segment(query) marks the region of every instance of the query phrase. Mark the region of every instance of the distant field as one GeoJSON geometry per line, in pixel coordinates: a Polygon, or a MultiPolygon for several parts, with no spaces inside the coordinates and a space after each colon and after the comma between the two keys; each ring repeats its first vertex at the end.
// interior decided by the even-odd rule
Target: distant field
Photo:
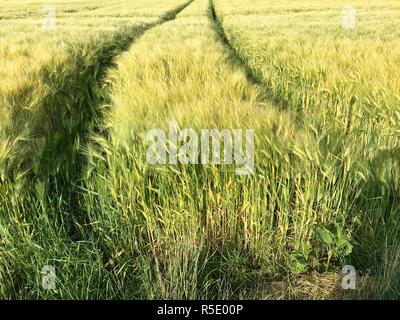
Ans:
{"type": "MultiPolygon", "coordinates": [[[[105,41],[104,37],[109,36],[127,27],[141,26],[147,23],[155,23],[164,13],[180,4],[179,0],[166,3],[161,1],[148,1],[141,3],[130,1],[109,1],[104,4],[99,4],[95,1],[78,0],[72,1],[43,1],[39,3],[35,1],[14,1],[4,0],[0,5],[1,12],[0,19],[0,76],[2,80],[0,84],[0,106],[1,112],[0,121],[2,125],[0,131],[0,139],[3,145],[0,150],[4,150],[4,131],[13,114],[22,109],[32,112],[40,103],[40,99],[45,95],[49,89],[43,81],[42,73],[48,70],[52,70],[58,67],[66,69],[75,61],[70,61],[72,54],[86,46],[83,50],[90,51],[94,48],[100,49],[96,42],[105,41]],[[52,17],[48,18],[53,6],[56,10],[56,29],[51,29],[52,17]],[[46,28],[46,17],[49,24],[46,28]]],[[[15,131],[15,124],[13,124],[11,131],[15,131]]],[[[85,54],[90,55],[89,51],[81,53],[85,54]]]]}
{"type": "Polygon", "coordinates": [[[280,98],[292,109],[315,115],[324,123],[335,121],[353,127],[362,127],[374,130],[376,124],[387,135],[397,137],[399,120],[400,82],[397,72],[400,62],[399,39],[400,4],[396,1],[353,1],[352,5],[356,11],[356,31],[344,30],[341,24],[341,9],[347,4],[342,1],[267,1],[255,8],[250,5],[256,2],[233,1],[232,3],[223,2],[217,3],[217,13],[223,23],[227,37],[239,54],[254,71],[255,75],[271,89],[271,93],[280,98]],[[349,109],[353,98],[352,119],[349,119],[349,109]]]}
{"type": "MultiPolygon", "coordinates": [[[[0,8],[0,299],[99,299],[338,299],[399,298],[400,224],[400,41],[400,3],[396,1],[353,1],[350,9],[344,1],[178,0],[108,1],[104,4],[90,0],[20,1],[2,0],[0,8]],[[177,163],[153,164],[149,159],[149,133],[170,130],[173,122],[178,129],[191,128],[192,133],[207,129],[254,130],[254,163],[252,174],[239,174],[233,163],[202,163],[203,158],[184,148],[194,136],[185,136],[176,142],[167,134],[163,152],[170,158],[177,149],[177,163]],[[342,289],[343,266],[352,265],[357,271],[357,290],[342,289]],[[42,267],[54,266],[57,274],[55,289],[42,288],[42,267]],[[44,23],[43,6],[57,9],[54,28],[44,23]],[[354,22],[342,18],[351,12],[354,22]]],[[[214,140],[207,140],[207,146],[214,148],[214,140]]],[[[225,135],[224,148],[231,141],[225,135]]],[[[252,149],[246,144],[247,156],[252,149]]]]}

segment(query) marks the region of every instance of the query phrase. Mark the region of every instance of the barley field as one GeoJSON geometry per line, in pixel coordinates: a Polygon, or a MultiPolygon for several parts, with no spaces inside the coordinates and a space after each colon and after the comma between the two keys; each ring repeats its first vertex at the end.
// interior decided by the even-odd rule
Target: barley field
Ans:
{"type": "Polygon", "coordinates": [[[113,0],[102,3],[90,0],[1,1],[0,8],[0,299],[398,299],[400,295],[400,93],[399,1],[390,0],[360,1],[258,0],[113,0]],[[345,269],[355,276],[347,283],[345,269]]]}

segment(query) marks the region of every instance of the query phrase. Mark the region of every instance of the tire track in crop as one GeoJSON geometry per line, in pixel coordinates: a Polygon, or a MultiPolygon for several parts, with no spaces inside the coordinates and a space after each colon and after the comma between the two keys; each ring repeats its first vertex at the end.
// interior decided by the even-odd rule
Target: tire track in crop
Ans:
{"type": "MultiPolygon", "coordinates": [[[[26,156],[19,169],[28,172],[26,185],[27,193],[27,199],[38,198],[37,194],[33,190],[32,185],[39,185],[45,188],[45,196],[49,212],[64,225],[73,239],[77,240],[82,239],[82,227],[86,221],[86,210],[82,205],[80,183],[85,175],[88,160],[82,151],[82,146],[89,142],[90,134],[94,132],[106,135],[101,129],[103,115],[110,101],[105,78],[109,69],[115,67],[114,58],[125,51],[148,30],[172,20],[194,0],[190,0],[162,15],[157,22],[122,29],[112,34],[106,34],[101,40],[95,39],[81,45],[72,45],[69,49],[70,54],[66,62],[50,70],[45,68],[40,71],[40,76],[48,91],[47,95],[39,101],[34,112],[27,110],[23,117],[30,132],[29,138],[19,142],[18,149],[24,150],[26,156]]],[[[21,120],[21,114],[15,114],[12,118],[21,120]]]]}
{"type": "MultiPolygon", "coordinates": [[[[364,196],[359,197],[355,191],[353,199],[352,206],[358,210],[363,210],[371,205],[371,199],[381,199],[382,213],[382,221],[386,224],[390,224],[397,209],[389,204],[398,203],[398,194],[396,194],[396,178],[393,179],[393,187],[389,188],[387,183],[383,183],[381,178],[377,178],[381,174],[380,169],[388,165],[388,161],[394,161],[394,166],[400,170],[400,148],[394,148],[379,151],[369,162],[370,177],[364,181],[359,182],[357,185],[348,185],[356,190],[360,190],[364,196]],[[384,189],[385,196],[381,196],[384,189]]],[[[319,123],[318,119],[313,118],[313,117],[302,112],[291,112],[288,108],[285,103],[284,99],[272,93],[269,89],[263,82],[261,74],[250,67],[246,60],[242,58],[237,49],[229,40],[215,9],[215,0],[209,0],[210,6],[210,19],[220,41],[227,50],[234,65],[235,65],[244,71],[250,84],[257,86],[262,92],[261,100],[269,102],[283,110],[293,113],[297,125],[302,129],[306,129],[305,124],[310,120],[311,123],[319,123]]],[[[361,240],[365,237],[365,230],[370,229],[373,223],[373,217],[366,211],[366,216],[367,226],[364,222],[354,230],[351,242],[354,246],[353,252],[357,252],[357,254],[352,253],[351,259],[355,262],[358,260],[357,255],[364,255],[372,250],[377,252],[375,259],[380,259],[379,265],[384,265],[386,252],[386,247],[396,248],[397,243],[386,243],[374,234],[367,236],[370,238],[375,238],[376,242],[374,248],[367,247],[367,249],[360,247],[361,240]],[[386,246],[381,254],[378,250],[379,245],[386,246]]],[[[355,97],[350,98],[348,121],[342,129],[348,137],[351,133],[352,127],[351,122],[352,118],[353,107],[355,103],[355,97]]],[[[361,265],[357,267],[361,270],[372,270],[369,266],[361,265]]],[[[333,150],[329,153],[333,155],[339,160],[342,154],[334,155],[337,151],[333,150]]],[[[386,273],[378,267],[373,272],[386,273]]],[[[391,262],[395,265],[397,260],[395,259],[391,262]]],[[[291,199],[288,203],[294,203],[291,199]]],[[[350,224],[351,220],[346,223],[350,224]]]]}
{"type": "Polygon", "coordinates": [[[281,110],[287,110],[287,108],[283,101],[278,98],[272,94],[268,88],[263,83],[261,75],[257,74],[246,62],[240,55],[234,46],[230,42],[227,36],[220,20],[217,14],[215,9],[214,0],[210,0],[209,10],[210,10],[209,16],[214,30],[217,35],[219,40],[226,49],[228,53],[233,65],[240,69],[244,72],[249,83],[259,88],[261,93],[260,100],[265,103],[271,104],[277,107],[281,110]]]}
{"type": "MultiPolygon", "coordinates": [[[[107,135],[102,130],[102,119],[110,99],[107,88],[108,84],[106,79],[107,71],[115,66],[114,58],[125,51],[148,30],[173,19],[194,0],[182,0],[183,4],[163,14],[157,22],[126,28],[122,28],[112,33],[105,33],[85,43],[68,45],[68,58],[60,64],[42,68],[37,77],[43,89],[29,85],[24,92],[22,101],[12,111],[10,124],[15,127],[17,135],[23,135],[22,139],[15,137],[12,153],[17,155],[8,157],[4,160],[11,165],[6,174],[6,184],[2,190],[6,190],[2,195],[0,210],[8,215],[14,213],[18,215],[29,230],[34,230],[30,242],[36,248],[45,248],[52,251],[52,239],[45,240],[48,234],[60,235],[65,243],[75,242],[78,247],[85,247],[84,252],[90,252],[94,255],[85,258],[96,260],[99,253],[107,263],[109,259],[109,254],[92,233],[92,228],[88,220],[88,210],[84,200],[83,181],[88,175],[88,158],[82,151],[82,145],[89,144],[91,132],[107,135]],[[43,221],[50,221],[42,230],[37,224],[43,221]]],[[[14,285],[17,293],[27,287],[29,279],[22,273],[13,271],[8,282],[14,285]]],[[[10,270],[18,270],[18,262],[10,256],[10,260],[6,261],[10,270]]],[[[80,251],[74,259],[81,260],[80,251]]],[[[79,277],[79,270],[73,270],[76,274],[79,277]]]]}

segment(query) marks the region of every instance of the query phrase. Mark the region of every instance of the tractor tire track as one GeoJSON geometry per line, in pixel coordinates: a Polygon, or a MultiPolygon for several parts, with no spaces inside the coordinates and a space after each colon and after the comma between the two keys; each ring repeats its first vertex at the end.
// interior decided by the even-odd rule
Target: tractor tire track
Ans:
{"type": "MultiPolygon", "coordinates": [[[[28,139],[24,139],[18,142],[17,149],[24,150],[24,160],[14,172],[22,171],[27,173],[24,181],[26,196],[21,201],[26,201],[29,205],[37,196],[31,186],[36,185],[44,186],[48,209],[57,220],[68,229],[72,239],[78,240],[83,238],[81,230],[86,221],[86,212],[82,205],[80,183],[84,177],[87,164],[87,158],[82,151],[82,147],[89,143],[92,132],[108,135],[101,127],[103,116],[109,104],[110,100],[106,77],[108,70],[115,67],[114,59],[126,50],[147,31],[172,20],[194,0],[190,0],[177,7],[163,14],[157,22],[122,29],[110,35],[105,35],[99,43],[98,39],[79,45],[72,45],[69,49],[69,56],[66,62],[51,69],[45,68],[40,71],[40,75],[43,82],[48,89],[48,93],[38,103],[34,112],[27,109],[23,115],[19,112],[13,116],[14,121],[21,120],[21,116],[26,119],[30,134],[28,139]]],[[[11,174],[9,181],[15,182],[18,178],[11,174]]]]}
{"type": "MultiPolygon", "coordinates": [[[[89,160],[82,150],[82,146],[89,143],[92,132],[108,135],[102,128],[103,118],[110,100],[106,76],[109,69],[115,67],[114,59],[126,50],[148,30],[175,19],[177,15],[194,0],[187,1],[162,15],[157,22],[120,29],[112,34],[104,34],[102,38],[98,37],[87,43],[70,45],[67,59],[62,64],[40,69],[39,79],[47,89],[44,97],[34,97],[39,92],[33,87],[29,87],[26,93],[27,106],[34,104],[32,108],[19,105],[11,116],[11,121],[20,131],[29,132],[28,136],[21,139],[17,139],[13,147],[21,158],[16,164],[13,158],[4,160],[10,163],[10,169],[7,173],[6,187],[0,210],[9,213],[17,211],[26,220],[27,228],[35,229],[35,221],[48,220],[55,233],[59,233],[67,236],[66,243],[74,242],[93,253],[93,260],[99,252],[105,264],[110,260],[109,253],[100,243],[93,240],[82,188],[89,160]]],[[[27,279],[12,271],[9,281],[19,290],[26,287],[27,279]]],[[[47,236],[38,232],[32,240],[39,247],[49,245],[41,238],[47,236]]],[[[10,270],[17,268],[13,259],[8,261],[10,270]]]]}
{"type": "Polygon", "coordinates": [[[232,64],[243,71],[250,85],[256,86],[259,90],[261,94],[260,97],[260,101],[267,104],[271,104],[275,106],[281,110],[287,110],[287,108],[283,101],[282,101],[271,93],[267,86],[263,83],[261,75],[253,70],[248,64],[241,56],[237,49],[233,46],[229,40],[221,22],[217,14],[215,9],[214,0],[209,0],[209,17],[211,21],[212,27],[217,35],[219,42],[223,45],[226,50],[228,54],[232,64]]]}

